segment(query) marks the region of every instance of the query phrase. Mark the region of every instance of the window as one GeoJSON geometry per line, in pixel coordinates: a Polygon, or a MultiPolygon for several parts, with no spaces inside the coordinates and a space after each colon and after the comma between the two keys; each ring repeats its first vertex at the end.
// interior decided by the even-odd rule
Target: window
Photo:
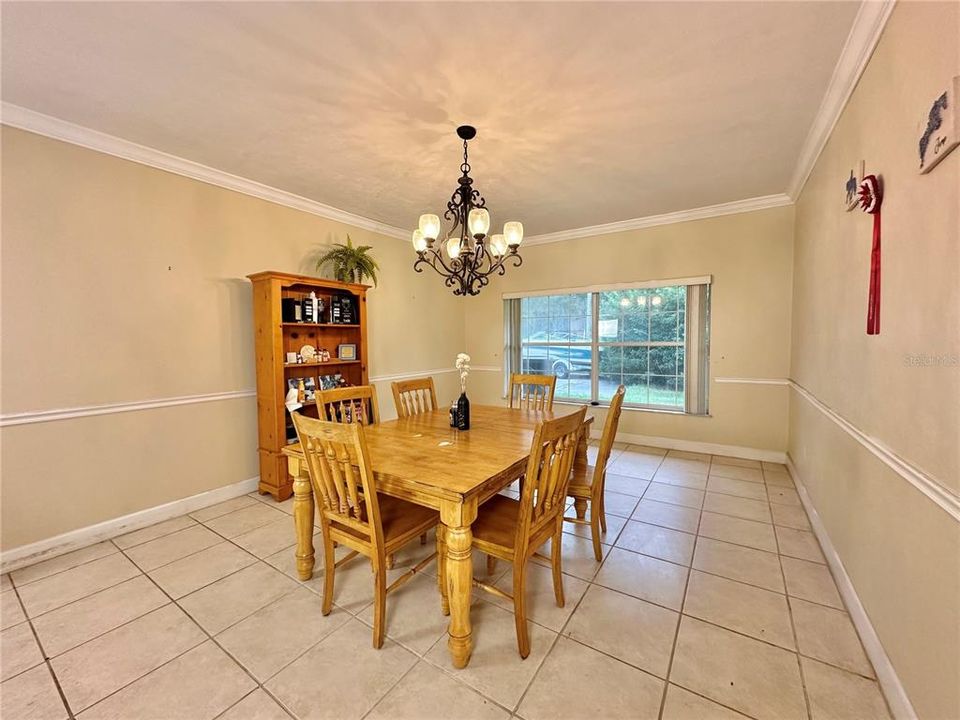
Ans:
{"type": "Polygon", "coordinates": [[[621,383],[626,387],[625,404],[630,406],[706,414],[706,377],[709,277],[663,284],[655,283],[505,298],[505,318],[508,371],[557,375],[556,399],[606,404],[621,383]]]}

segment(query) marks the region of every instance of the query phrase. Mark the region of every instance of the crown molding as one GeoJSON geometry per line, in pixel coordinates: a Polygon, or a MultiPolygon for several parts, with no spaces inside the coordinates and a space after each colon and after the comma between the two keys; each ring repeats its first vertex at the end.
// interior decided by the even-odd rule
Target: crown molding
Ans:
{"type": "MultiPolygon", "coordinates": [[[[402,240],[409,240],[409,231],[333,207],[316,201],[155,149],[3,101],[0,119],[2,124],[162,170],[353,226],[402,240]]],[[[600,225],[567,230],[525,238],[524,245],[533,245],[606,234],[788,205],[792,203],[792,199],[783,193],[600,225]]]]}
{"type": "Polygon", "coordinates": [[[794,200],[798,199],[811,172],[849,100],[878,42],[895,4],[896,0],[866,0],[861,3],[817,113],[802,147],[795,169],[788,186],[787,193],[794,200]]]}
{"type": "Polygon", "coordinates": [[[164,152],[9,103],[4,102],[0,114],[2,124],[152,167],[322,217],[331,220],[399,239],[408,239],[409,233],[405,230],[358,215],[285,191],[164,152]]]}
{"type": "Polygon", "coordinates": [[[668,213],[585,227],[534,236],[524,239],[524,246],[553,243],[569,240],[641,229],[684,222],[791,205],[793,201],[787,194],[775,194],[668,213]]]}

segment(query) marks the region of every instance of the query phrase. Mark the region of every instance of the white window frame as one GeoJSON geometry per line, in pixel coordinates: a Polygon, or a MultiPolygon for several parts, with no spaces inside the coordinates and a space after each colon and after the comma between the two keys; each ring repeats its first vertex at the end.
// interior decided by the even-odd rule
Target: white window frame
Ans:
{"type": "MultiPolygon", "coordinates": [[[[708,412],[709,291],[712,284],[712,275],[635,282],[550,289],[502,294],[504,300],[519,300],[532,297],[591,293],[592,341],[567,343],[565,345],[591,348],[591,400],[585,401],[595,406],[607,406],[609,401],[599,401],[599,352],[601,347],[684,347],[684,408],[646,403],[624,403],[624,407],[637,410],[706,416],[708,412]],[[669,286],[687,286],[687,298],[685,303],[684,336],[683,341],[601,342],[599,336],[600,292],[657,288],[669,286]],[[697,291],[704,286],[706,291],[697,291]]],[[[555,344],[548,341],[541,343],[521,343],[519,323],[516,331],[520,345],[555,344]]],[[[585,402],[579,399],[558,397],[557,402],[585,402]]]]}

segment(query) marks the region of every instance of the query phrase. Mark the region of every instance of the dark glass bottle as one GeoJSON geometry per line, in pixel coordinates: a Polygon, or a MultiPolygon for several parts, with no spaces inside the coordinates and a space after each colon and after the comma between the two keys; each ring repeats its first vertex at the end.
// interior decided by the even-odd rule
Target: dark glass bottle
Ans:
{"type": "Polygon", "coordinates": [[[460,430],[470,430],[470,403],[465,392],[462,392],[457,402],[457,428],[460,430]]]}

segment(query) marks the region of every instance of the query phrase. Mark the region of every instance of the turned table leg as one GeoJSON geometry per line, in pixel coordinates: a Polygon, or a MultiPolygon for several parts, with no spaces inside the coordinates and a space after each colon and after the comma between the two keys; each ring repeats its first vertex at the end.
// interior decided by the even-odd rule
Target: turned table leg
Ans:
{"type": "Polygon", "coordinates": [[[312,578],[315,562],[315,555],[313,543],[313,526],[315,507],[311,484],[309,478],[298,468],[293,481],[294,504],[293,513],[297,539],[296,550],[296,560],[298,575],[301,580],[305,581],[312,578]]]}
{"type": "Polygon", "coordinates": [[[445,504],[441,509],[441,520],[445,527],[443,532],[446,549],[446,560],[444,572],[446,576],[450,617],[448,632],[448,647],[454,667],[463,669],[468,664],[473,647],[470,617],[470,604],[472,589],[472,533],[471,526],[477,515],[477,505],[475,499],[460,503],[445,504]]]}

